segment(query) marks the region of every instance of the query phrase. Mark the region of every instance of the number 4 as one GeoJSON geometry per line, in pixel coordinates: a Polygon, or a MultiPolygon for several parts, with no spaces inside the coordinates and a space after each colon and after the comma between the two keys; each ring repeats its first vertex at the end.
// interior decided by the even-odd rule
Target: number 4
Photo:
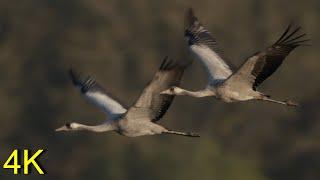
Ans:
{"type": "MultiPolygon", "coordinates": [[[[24,174],[29,174],[29,165],[31,164],[35,167],[39,174],[44,174],[43,170],[40,167],[36,161],[36,158],[44,151],[42,150],[38,150],[34,155],[29,158],[29,152],[28,150],[24,150],[24,174]]],[[[18,174],[19,172],[18,170],[22,167],[20,166],[18,161],[19,159],[19,155],[18,150],[14,150],[5,163],[4,162],[3,168],[8,169],[13,169],[14,173],[14,174],[18,174]],[[12,161],[13,159],[13,164],[8,164],[12,161]]]]}
{"type": "Polygon", "coordinates": [[[14,150],[7,160],[3,166],[3,168],[7,168],[8,169],[12,168],[14,170],[14,174],[18,174],[18,171],[21,167],[21,165],[19,165],[18,160],[19,159],[18,154],[18,150],[14,150]],[[13,165],[11,165],[9,164],[12,159],[13,159],[13,165]]]}

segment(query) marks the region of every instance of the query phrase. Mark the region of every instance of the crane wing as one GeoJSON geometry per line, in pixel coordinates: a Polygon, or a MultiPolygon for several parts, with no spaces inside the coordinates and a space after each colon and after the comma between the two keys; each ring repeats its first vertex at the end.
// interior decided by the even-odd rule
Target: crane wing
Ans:
{"type": "Polygon", "coordinates": [[[150,120],[154,122],[160,120],[164,115],[170,106],[174,98],[174,95],[165,95],[159,94],[163,91],[173,86],[178,86],[182,77],[184,70],[187,65],[176,62],[170,60],[166,57],[163,61],[161,65],[156,73],[153,78],[145,88],[138,99],[132,107],[128,111],[126,115],[127,119],[138,120],[150,120]]]}
{"type": "Polygon", "coordinates": [[[262,52],[258,52],[246,60],[244,63],[225,83],[229,85],[240,85],[240,83],[251,86],[255,90],[259,85],[276,71],[291,51],[300,46],[305,42],[310,40],[304,38],[306,34],[297,34],[302,27],[298,27],[292,30],[292,25],[290,24],[280,38],[272,45],[262,52]]]}
{"type": "Polygon", "coordinates": [[[107,114],[109,118],[117,117],[118,116],[125,113],[127,111],[126,108],[113,98],[112,98],[110,94],[106,92],[106,90],[100,85],[94,79],[89,76],[85,77],[81,77],[81,75],[76,73],[72,70],[70,70],[69,73],[73,83],[80,91],[83,96],[92,103],[97,106],[107,114]]]}
{"type": "Polygon", "coordinates": [[[223,52],[219,49],[218,44],[215,39],[211,36],[210,32],[206,29],[202,25],[198,20],[198,19],[194,14],[192,9],[189,9],[186,14],[185,36],[187,40],[190,51],[194,54],[197,59],[201,61],[206,68],[209,78],[209,84],[214,85],[222,80],[227,79],[232,73],[231,65],[230,67],[224,59],[223,52]]]}

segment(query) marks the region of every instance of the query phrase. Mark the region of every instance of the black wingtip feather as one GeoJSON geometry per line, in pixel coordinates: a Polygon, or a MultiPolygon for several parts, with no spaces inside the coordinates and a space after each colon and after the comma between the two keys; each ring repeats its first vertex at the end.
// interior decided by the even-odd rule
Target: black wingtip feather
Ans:
{"type": "Polygon", "coordinates": [[[285,31],[277,41],[272,46],[267,49],[266,53],[261,60],[256,63],[253,72],[252,70],[252,75],[256,76],[255,82],[253,84],[253,89],[255,89],[265,80],[276,71],[278,67],[282,64],[283,60],[289,55],[289,53],[297,47],[306,45],[305,42],[309,41],[309,39],[305,39],[306,34],[304,33],[299,33],[299,32],[302,28],[299,26],[295,28],[293,28],[292,22],[286,29],[285,31]]]}
{"type": "Polygon", "coordinates": [[[76,72],[71,68],[70,67],[69,71],[68,71],[71,78],[72,82],[74,85],[78,85],[81,84],[80,79],[80,74],[76,72]]]}
{"type": "Polygon", "coordinates": [[[286,35],[289,31],[291,29],[292,23],[290,23],[287,27],[285,31],[284,32],[280,37],[275,43],[276,44],[280,42],[286,35]]]}
{"type": "Polygon", "coordinates": [[[288,43],[289,43],[299,39],[306,36],[306,33],[304,33],[302,34],[297,36],[285,42],[288,43]]]}
{"type": "Polygon", "coordinates": [[[310,39],[305,39],[303,40],[297,41],[290,43],[291,45],[298,46],[304,46],[309,44],[304,44],[302,43],[310,41],[310,39]]]}
{"type": "Polygon", "coordinates": [[[196,17],[192,8],[190,8],[186,11],[185,18],[185,29],[188,29],[196,25],[194,24],[198,22],[198,18],[196,17]]]}
{"type": "Polygon", "coordinates": [[[171,69],[174,64],[174,61],[167,56],[166,55],[162,62],[159,69],[162,70],[166,70],[171,69]]]}
{"type": "Polygon", "coordinates": [[[162,62],[159,68],[160,71],[166,71],[171,70],[176,68],[180,68],[184,69],[188,67],[192,62],[193,61],[176,61],[172,59],[167,56],[166,55],[162,62]]]}
{"type": "Polygon", "coordinates": [[[175,62],[167,56],[165,56],[164,60],[163,60],[159,69],[160,70],[164,71],[165,70],[169,70],[173,68],[174,68],[175,64],[175,62]]]}
{"type": "MultiPolygon", "coordinates": [[[[71,78],[72,82],[76,87],[80,88],[80,89],[82,93],[86,93],[90,88],[92,89],[95,85],[95,87],[99,86],[91,76],[82,77],[80,73],[75,72],[73,69],[69,69],[69,74],[71,78]]],[[[98,88],[102,89],[104,88],[100,87],[98,88]]]]}
{"type": "Polygon", "coordinates": [[[187,22],[194,22],[196,19],[196,17],[195,17],[193,9],[191,7],[189,8],[188,8],[185,15],[187,22]]]}
{"type": "Polygon", "coordinates": [[[281,36],[274,44],[274,46],[281,45],[291,47],[291,48],[295,48],[299,46],[304,45],[306,45],[302,43],[309,41],[311,39],[303,39],[306,35],[305,33],[298,35],[297,34],[302,28],[299,26],[292,30],[293,24],[294,23],[290,23],[283,34],[281,36]]]}
{"type": "Polygon", "coordinates": [[[281,41],[284,43],[290,38],[298,32],[301,28],[300,26],[298,27],[294,30],[281,41]]]}

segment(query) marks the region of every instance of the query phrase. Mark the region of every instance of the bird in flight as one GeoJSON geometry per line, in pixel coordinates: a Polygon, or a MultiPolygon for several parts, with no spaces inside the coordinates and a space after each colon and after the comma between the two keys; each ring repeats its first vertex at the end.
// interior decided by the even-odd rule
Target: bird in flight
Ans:
{"type": "Polygon", "coordinates": [[[162,92],[161,94],[174,95],[185,95],[200,98],[200,97],[213,96],[225,102],[232,102],[254,100],[258,100],[271,102],[289,106],[298,106],[298,104],[291,100],[285,101],[281,101],[272,99],[267,95],[258,91],[257,88],[259,85],[276,71],[291,51],[309,41],[309,39],[305,39],[306,33],[299,33],[301,27],[294,28],[292,24],[289,25],[279,39],[274,43],[263,51],[257,53],[246,59],[244,63],[235,71],[228,64],[223,56],[223,54],[219,48],[217,43],[208,30],[202,25],[194,14],[193,10],[189,9],[186,14],[185,37],[188,43],[189,49],[196,59],[202,62],[207,71],[208,81],[206,88],[198,91],[189,91],[176,86],[174,86],[162,92]]]}
{"type": "Polygon", "coordinates": [[[70,75],[73,83],[80,91],[84,97],[102,109],[107,115],[107,120],[103,123],[95,126],[91,126],[73,122],[74,123],[67,123],[63,126],[55,130],[57,131],[76,131],[83,130],[97,132],[115,131],[121,135],[129,137],[134,137],[147,135],[166,134],[172,134],[193,137],[199,137],[199,135],[192,133],[174,131],[166,128],[157,123],[165,114],[172,102],[175,96],[173,95],[161,95],[160,92],[170,87],[179,85],[181,79],[184,71],[187,65],[177,61],[172,61],[166,57],[163,61],[160,67],[149,84],[145,88],[133,106],[127,108],[118,102],[107,93],[103,87],[90,77],[83,78],[80,74],[75,73],[74,71],[70,70],[70,75]]]}

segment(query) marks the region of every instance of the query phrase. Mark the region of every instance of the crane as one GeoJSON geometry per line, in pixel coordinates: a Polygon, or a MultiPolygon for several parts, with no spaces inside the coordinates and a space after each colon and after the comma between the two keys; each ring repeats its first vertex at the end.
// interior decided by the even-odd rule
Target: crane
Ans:
{"type": "Polygon", "coordinates": [[[89,77],[83,78],[72,70],[70,70],[70,75],[73,83],[80,91],[84,97],[102,109],[107,115],[107,120],[101,124],[95,126],[91,126],[73,122],[74,123],[67,123],[63,126],[55,130],[57,131],[77,131],[82,130],[96,132],[114,131],[122,135],[129,137],[134,137],[146,135],[167,134],[172,134],[193,137],[199,137],[199,135],[194,133],[174,131],[166,128],[157,123],[165,114],[172,102],[175,96],[173,95],[161,95],[160,92],[172,86],[179,84],[184,71],[188,64],[181,63],[181,62],[170,60],[167,56],[163,61],[160,67],[149,84],[145,87],[140,96],[134,104],[128,108],[124,106],[117,101],[100,85],[93,78],[89,77]]]}
{"type": "Polygon", "coordinates": [[[160,93],[162,94],[173,95],[185,95],[200,98],[200,97],[213,96],[225,102],[232,102],[254,100],[266,101],[289,106],[298,106],[298,104],[292,100],[282,101],[271,99],[270,96],[258,91],[257,92],[257,87],[277,70],[291,51],[309,41],[309,39],[305,39],[306,33],[299,33],[301,27],[294,28],[292,24],[289,25],[279,39],[274,43],[263,51],[258,52],[246,59],[244,63],[235,71],[233,69],[225,60],[224,56],[217,43],[208,30],[201,24],[191,8],[186,12],[186,18],[185,37],[188,43],[189,49],[196,59],[202,62],[207,71],[208,81],[206,88],[198,91],[191,91],[175,86],[172,87],[160,93]]]}

